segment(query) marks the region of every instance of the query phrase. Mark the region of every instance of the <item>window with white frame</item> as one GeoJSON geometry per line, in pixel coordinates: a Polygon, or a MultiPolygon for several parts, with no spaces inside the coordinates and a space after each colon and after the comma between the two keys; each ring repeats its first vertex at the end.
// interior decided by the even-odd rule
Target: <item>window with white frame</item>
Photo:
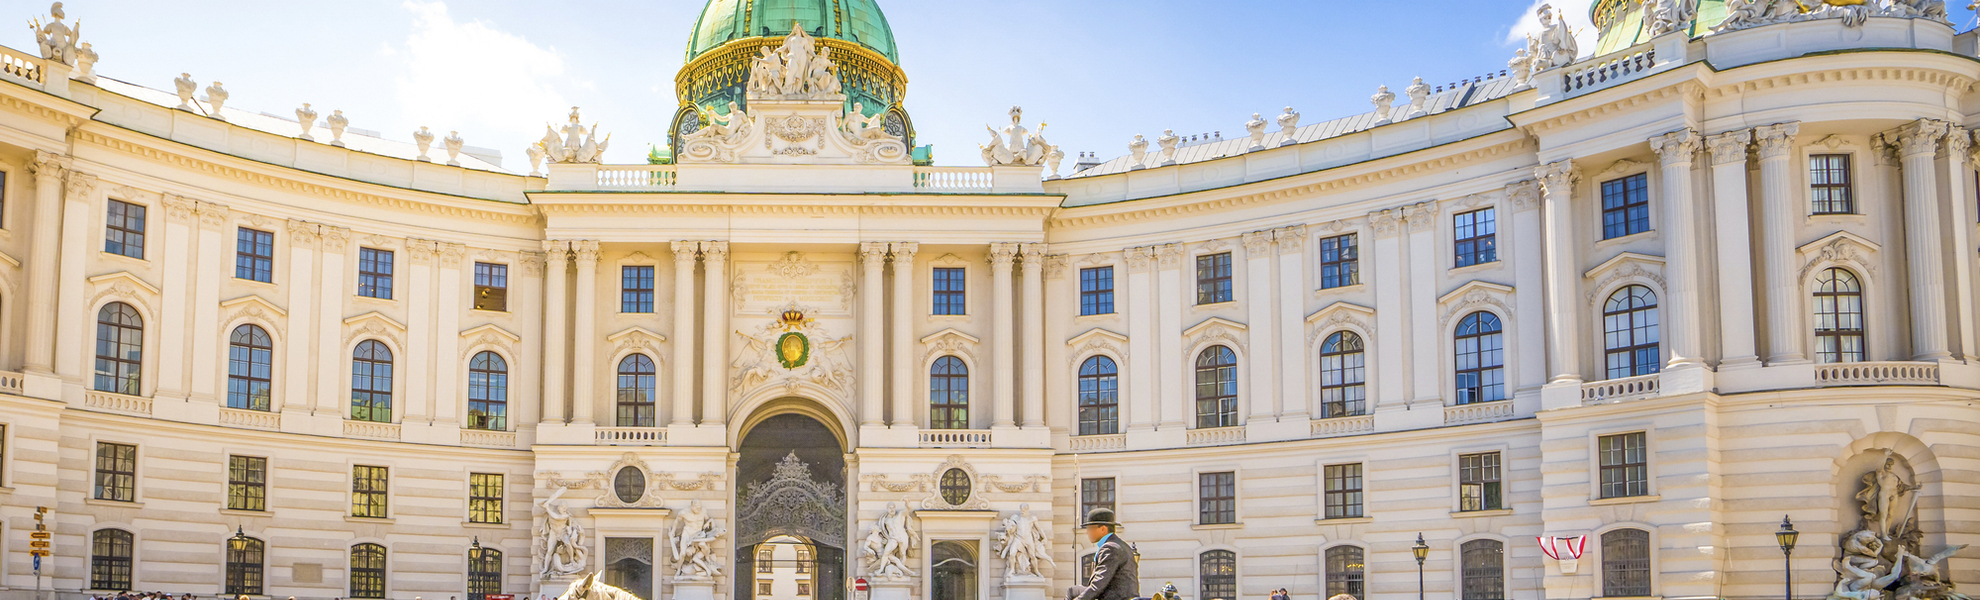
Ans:
{"type": "Polygon", "coordinates": [[[1860,362],[1864,360],[1864,348],[1865,334],[1862,286],[1855,274],[1843,268],[1828,268],[1819,275],[1813,299],[1817,360],[1822,363],[1860,362]]]}

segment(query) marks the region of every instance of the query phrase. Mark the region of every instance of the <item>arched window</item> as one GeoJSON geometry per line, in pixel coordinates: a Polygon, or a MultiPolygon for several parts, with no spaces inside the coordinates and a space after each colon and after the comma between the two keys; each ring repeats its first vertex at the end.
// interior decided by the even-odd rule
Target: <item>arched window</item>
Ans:
{"type": "Polygon", "coordinates": [[[487,595],[498,595],[502,593],[501,588],[503,553],[498,549],[482,547],[479,551],[479,556],[475,556],[475,551],[470,549],[467,600],[486,600],[487,595]]]}
{"type": "Polygon", "coordinates": [[[236,328],[231,335],[229,350],[227,406],[231,408],[264,411],[271,411],[272,349],[272,340],[263,328],[252,324],[245,324],[236,328]]]}
{"type": "Polygon", "coordinates": [[[1657,373],[1661,367],[1659,320],[1657,297],[1649,288],[1639,285],[1631,285],[1615,291],[1606,301],[1603,314],[1604,342],[1606,353],[1606,375],[1609,380],[1657,373]]]}
{"type": "Polygon", "coordinates": [[[1358,598],[1364,598],[1364,576],[1365,566],[1363,549],[1358,546],[1344,545],[1330,548],[1325,552],[1326,577],[1326,596],[1330,598],[1342,594],[1346,594],[1358,598]]]}
{"type": "Polygon", "coordinates": [[[1499,318],[1492,313],[1480,311],[1463,317],[1456,332],[1455,338],[1457,405],[1504,400],[1504,383],[1502,330],[1499,318]]]}
{"type": "Polygon", "coordinates": [[[90,589],[121,592],[132,590],[133,536],[130,532],[119,529],[103,529],[92,533],[92,544],[90,580],[90,589]]]}
{"type": "Polygon", "coordinates": [[[1322,418],[1358,415],[1366,414],[1365,371],[1364,341],[1355,333],[1343,331],[1328,336],[1321,346],[1321,366],[1322,418]]]}
{"type": "Polygon", "coordinates": [[[1461,547],[1462,590],[1460,600],[1505,600],[1504,571],[1504,545],[1499,541],[1487,539],[1467,541],[1461,547]]]}
{"type": "Polygon", "coordinates": [[[469,401],[468,428],[497,431],[506,431],[506,418],[508,377],[506,361],[499,355],[491,351],[482,351],[473,357],[470,365],[468,397],[469,401]]]}
{"type": "Polygon", "coordinates": [[[265,546],[263,541],[256,538],[249,537],[241,540],[228,539],[222,542],[227,548],[225,570],[225,593],[232,596],[247,595],[261,595],[263,591],[263,575],[265,546]]]}
{"type": "Polygon", "coordinates": [[[945,356],[937,359],[931,369],[930,378],[930,426],[934,429],[969,429],[968,403],[969,390],[968,369],[961,359],[953,356],[945,356]]]}
{"type": "Polygon", "coordinates": [[[143,342],[143,323],[136,310],[127,304],[113,301],[99,309],[96,343],[95,390],[128,395],[140,395],[143,342]]]}
{"type": "Polygon", "coordinates": [[[362,599],[380,599],[385,598],[386,549],[379,544],[363,543],[351,547],[348,580],[349,594],[351,598],[362,599]]]}
{"type": "Polygon", "coordinates": [[[1604,597],[1652,596],[1650,570],[1650,548],[1648,532],[1640,529],[1627,528],[1608,531],[1601,536],[1602,587],[1604,597]]]}
{"type": "Polygon", "coordinates": [[[1118,371],[1116,363],[1107,356],[1093,356],[1083,362],[1078,373],[1079,397],[1079,435],[1118,434],[1118,371]]]}
{"type": "Polygon", "coordinates": [[[1819,363],[1858,362],[1864,360],[1864,328],[1862,291],[1859,279],[1849,269],[1831,268],[1822,272],[1817,280],[1818,288],[1814,295],[1814,305],[1816,336],[1816,352],[1819,363]]]}
{"type": "Polygon", "coordinates": [[[654,427],[656,423],[656,387],[657,383],[655,363],[644,354],[631,354],[620,360],[617,371],[617,425],[621,427],[654,427]]]}
{"type": "Polygon", "coordinates": [[[1199,561],[1200,600],[1236,600],[1236,581],[1237,561],[1235,553],[1227,550],[1212,550],[1201,553],[1199,561]]]}
{"type": "Polygon", "coordinates": [[[352,420],[392,423],[392,395],[394,370],[393,355],[388,346],[378,340],[366,340],[359,343],[353,352],[352,369],[352,420]]]}
{"type": "Polygon", "coordinates": [[[1223,346],[1214,346],[1201,352],[1196,360],[1196,411],[1198,428],[1232,427],[1237,425],[1237,385],[1236,372],[1237,362],[1234,352],[1223,346]]]}

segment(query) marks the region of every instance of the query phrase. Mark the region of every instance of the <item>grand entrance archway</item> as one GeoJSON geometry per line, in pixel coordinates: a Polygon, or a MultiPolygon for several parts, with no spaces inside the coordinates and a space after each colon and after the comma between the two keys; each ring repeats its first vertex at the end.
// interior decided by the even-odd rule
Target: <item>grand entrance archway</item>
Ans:
{"type": "Polygon", "coordinates": [[[801,598],[809,600],[843,600],[847,521],[846,470],[840,437],[824,424],[805,414],[780,414],[763,419],[750,428],[739,446],[736,494],[736,600],[767,600],[801,598]],[[805,549],[790,556],[773,551],[777,544],[788,544],[794,539],[805,549]],[[760,566],[757,561],[766,554],[774,558],[760,566]],[[808,594],[801,597],[796,593],[801,582],[808,594]]]}

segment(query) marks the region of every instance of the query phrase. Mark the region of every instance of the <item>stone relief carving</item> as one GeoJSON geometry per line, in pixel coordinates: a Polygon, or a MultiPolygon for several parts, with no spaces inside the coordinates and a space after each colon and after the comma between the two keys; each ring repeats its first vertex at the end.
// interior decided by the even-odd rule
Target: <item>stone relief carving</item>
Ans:
{"type": "Polygon", "coordinates": [[[1850,237],[1838,235],[1833,240],[1817,248],[1798,272],[1798,280],[1805,281],[1818,266],[1829,264],[1843,266],[1874,277],[1877,270],[1874,262],[1867,259],[1866,255],[1874,253],[1875,249],[1867,246],[1850,237]]]}
{"type": "Polygon", "coordinates": [[[587,479],[592,480],[592,486],[605,490],[594,499],[594,506],[602,508],[658,508],[664,505],[662,493],[665,489],[664,480],[657,477],[644,461],[634,454],[629,452],[623,454],[617,461],[602,472],[592,472],[587,474],[587,479]],[[616,478],[621,470],[626,468],[632,468],[638,470],[645,485],[641,488],[639,496],[630,501],[625,500],[618,495],[616,488],[616,478]]]}
{"type": "Polygon", "coordinates": [[[731,365],[730,392],[739,396],[768,385],[781,385],[794,394],[801,384],[807,383],[848,396],[854,392],[854,376],[847,353],[853,336],[832,338],[823,325],[802,316],[816,311],[791,302],[776,314],[796,314],[796,319],[780,318],[760,326],[751,333],[734,332],[744,340],[744,349],[731,365]],[[791,339],[801,340],[802,350],[793,349],[791,339]],[[798,334],[798,338],[789,338],[786,334],[798,334]]]}
{"type": "Polygon", "coordinates": [[[940,481],[942,476],[950,469],[960,469],[964,472],[974,488],[974,483],[982,480],[974,466],[959,455],[951,455],[929,475],[930,485],[927,486],[931,493],[919,502],[920,508],[939,510],[971,510],[988,509],[989,503],[981,494],[971,493],[961,504],[951,504],[934,483],[940,481]]]}
{"type": "Polygon", "coordinates": [[[981,491],[988,493],[1000,492],[1005,493],[1023,493],[1029,491],[1042,491],[1041,478],[1037,475],[1026,475],[1024,482],[1005,483],[1001,481],[1001,477],[997,475],[982,475],[981,491]]]}

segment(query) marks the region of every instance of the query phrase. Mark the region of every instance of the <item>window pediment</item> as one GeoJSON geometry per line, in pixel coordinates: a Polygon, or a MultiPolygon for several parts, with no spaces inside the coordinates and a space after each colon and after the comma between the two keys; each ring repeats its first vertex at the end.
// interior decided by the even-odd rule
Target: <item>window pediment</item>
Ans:
{"type": "Polygon", "coordinates": [[[224,311],[229,311],[230,319],[244,315],[257,317],[267,320],[275,320],[285,318],[286,312],[272,302],[257,295],[251,294],[223,302],[219,305],[224,311]]]}
{"type": "Polygon", "coordinates": [[[977,338],[954,328],[946,328],[919,340],[925,346],[924,361],[932,360],[936,355],[947,354],[956,354],[969,358],[973,362],[975,358],[973,350],[981,341],[977,338]]]}
{"type": "Polygon", "coordinates": [[[1342,301],[1334,303],[1314,313],[1306,318],[1307,329],[1306,342],[1309,347],[1317,343],[1324,333],[1344,327],[1356,329],[1364,335],[1371,336],[1375,333],[1375,309],[1342,301]]]}
{"type": "Polygon", "coordinates": [[[1509,321],[1514,312],[1510,304],[1514,288],[1510,286],[1474,280],[1463,285],[1440,298],[1438,302],[1443,309],[1440,324],[1448,326],[1453,317],[1476,308],[1489,307],[1496,308],[1501,316],[1509,321]]]}
{"type": "Polygon", "coordinates": [[[1583,279],[1594,283],[1585,288],[1584,300],[1591,306],[1606,298],[1611,289],[1619,282],[1628,279],[1638,279],[1653,282],[1660,295],[1667,286],[1663,273],[1665,258],[1630,252],[1623,252],[1584,273],[1583,279]]]}
{"type": "Polygon", "coordinates": [[[1880,246],[1858,235],[1845,231],[1838,231],[1796,249],[1806,261],[1799,271],[1797,279],[1806,280],[1817,267],[1824,265],[1846,266],[1863,275],[1875,277],[1877,268],[1871,257],[1881,250],[1880,246]]]}

